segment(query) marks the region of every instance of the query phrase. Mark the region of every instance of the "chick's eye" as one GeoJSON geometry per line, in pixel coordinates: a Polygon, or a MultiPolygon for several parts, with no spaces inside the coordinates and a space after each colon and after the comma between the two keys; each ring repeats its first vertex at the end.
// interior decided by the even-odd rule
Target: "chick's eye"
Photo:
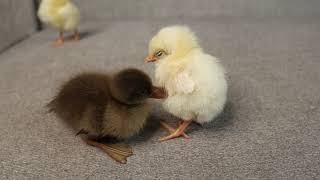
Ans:
{"type": "Polygon", "coordinates": [[[158,51],[156,54],[157,57],[161,57],[163,55],[163,51],[158,51]]]}

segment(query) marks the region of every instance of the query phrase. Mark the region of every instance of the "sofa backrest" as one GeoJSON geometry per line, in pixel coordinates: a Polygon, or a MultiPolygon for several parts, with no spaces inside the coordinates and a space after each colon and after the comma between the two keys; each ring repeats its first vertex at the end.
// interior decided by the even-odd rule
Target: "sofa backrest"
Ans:
{"type": "Polygon", "coordinates": [[[1,52],[8,47],[14,43],[24,38],[36,30],[34,21],[33,0],[0,0],[0,24],[1,22],[0,29],[0,52],[1,52]]]}
{"type": "MultiPolygon", "coordinates": [[[[177,18],[196,19],[211,19],[216,17],[247,18],[252,18],[269,17],[273,18],[290,17],[294,18],[305,17],[320,17],[320,0],[233,0],[71,0],[79,6],[82,16],[84,20],[102,21],[113,20],[137,20],[146,19],[152,20],[177,18]]],[[[15,42],[17,42],[36,30],[34,2],[41,0],[0,0],[0,52],[15,42]]]]}
{"type": "Polygon", "coordinates": [[[294,17],[307,16],[311,17],[316,15],[320,15],[320,0],[305,0],[307,1],[299,0],[72,0],[79,5],[82,11],[82,15],[87,19],[95,20],[122,19],[160,19],[181,17],[188,18],[203,18],[226,17],[279,17],[283,16],[288,17],[294,17]]]}

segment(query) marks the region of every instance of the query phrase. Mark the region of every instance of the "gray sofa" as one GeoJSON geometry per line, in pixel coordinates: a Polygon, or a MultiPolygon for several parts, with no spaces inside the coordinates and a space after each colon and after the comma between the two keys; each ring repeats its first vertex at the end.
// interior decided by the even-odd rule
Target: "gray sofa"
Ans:
{"type": "Polygon", "coordinates": [[[0,52],[1,52],[12,45],[25,38],[36,30],[35,22],[34,17],[34,11],[33,4],[32,0],[23,0],[25,1],[17,0],[2,0],[0,3],[0,20],[1,24],[0,29],[0,52]]]}
{"type": "MultiPolygon", "coordinates": [[[[252,1],[246,0],[201,0],[197,1],[187,0],[125,0],[121,1],[105,0],[73,0],[80,6],[83,21],[80,29],[83,39],[77,43],[66,43],[62,48],[54,48],[50,42],[57,36],[56,32],[49,29],[34,33],[26,39],[1,53],[0,60],[0,179],[320,179],[320,92],[320,51],[319,47],[320,37],[320,3],[316,0],[305,1],[291,0],[252,1]],[[154,108],[147,129],[127,142],[133,146],[135,155],[129,158],[126,165],[117,164],[99,150],[86,145],[52,114],[48,114],[44,106],[57,91],[57,86],[74,74],[85,71],[107,71],[130,66],[140,68],[153,76],[154,65],[144,63],[143,59],[147,52],[148,41],[159,28],[171,24],[187,24],[197,33],[203,47],[207,52],[220,58],[228,73],[229,90],[228,102],[224,111],[214,122],[203,126],[192,125],[188,132],[191,140],[179,139],[161,143],[156,140],[167,133],[159,127],[157,121],[162,120],[175,123],[177,119],[164,111],[159,102],[154,102],[154,108]]],[[[2,32],[0,38],[0,50],[34,31],[35,27],[32,15],[32,5],[26,2],[8,6],[4,0],[1,4],[0,18],[6,19],[0,28],[2,32]],[[11,21],[9,14],[17,11],[15,21],[11,21]]]]}

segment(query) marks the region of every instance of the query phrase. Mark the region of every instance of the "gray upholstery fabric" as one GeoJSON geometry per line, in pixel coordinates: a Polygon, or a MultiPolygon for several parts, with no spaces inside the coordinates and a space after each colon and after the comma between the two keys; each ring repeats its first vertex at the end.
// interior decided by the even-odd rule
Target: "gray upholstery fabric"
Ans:
{"type": "MultiPolygon", "coordinates": [[[[51,42],[58,34],[50,29],[36,34],[0,55],[0,179],[320,179],[320,161],[320,93],[320,60],[319,41],[320,24],[315,11],[305,11],[306,15],[301,14],[298,6],[292,6],[286,15],[277,18],[266,16],[260,17],[222,16],[213,18],[202,15],[196,18],[179,17],[164,19],[138,19],[109,20],[85,21],[81,27],[83,39],[77,43],[68,42],[64,47],[53,48],[51,42]],[[188,129],[191,140],[178,139],[159,144],[158,139],[167,133],[160,129],[157,122],[163,120],[176,124],[177,120],[162,109],[158,101],[154,101],[154,109],[150,119],[150,124],[142,133],[128,141],[133,148],[135,155],[129,158],[127,165],[120,165],[114,162],[101,151],[86,145],[52,114],[47,114],[44,106],[57,91],[58,86],[74,74],[85,71],[109,71],[127,67],[138,67],[153,76],[154,65],[142,62],[147,52],[147,44],[152,35],[163,26],[179,23],[188,25],[197,33],[205,51],[220,58],[228,73],[229,90],[228,101],[225,110],[215,122],[200,127],[194,124],[188,129]]],[[[103,7],[107,9],[114,3],[96,2],[98,6],[90,5],[100,11],[92,11],[91,17],[101,14],[105,17],[107,12],[103,11],[103,7]]],[[[239,12],[238,4],[226,6],[239,12]]],[[[123,4],[114,1],[115,5],[128,8],[123,4]]],[[[194,5],[184,5],[191,11],[194,5]]],[[[301,7],[312,7],[305,4],[301,7]]],[[[83,2],[83,6],[90,1],[83,2]]]]}
{"type": "Polygon", "coordinates": [[[34,32],[35,28],[33,12],[32,0],[1,0],[0,5],[0,20],[1,24],[0,27],[0,52],[9,46],[18,41],[24,38],[28,35],[34,32]]]}
{"type": "Polygon", "coordinates": [[[258,17],[272,17],[276,18],[283,17],[312,17],[320,15],[320,11],[318,9],[320,6],[320,1],[316,0],[300,1],[302,0],[273,0],[261,1],[239,0],[123,0],[119,1],[111,0],[72,0],[79,5],[84,19],[96,20],[117,19],[163,19],[179,17],[198,19],[208,19],[218,17],[243,17],[247,18],[258,17]]]}

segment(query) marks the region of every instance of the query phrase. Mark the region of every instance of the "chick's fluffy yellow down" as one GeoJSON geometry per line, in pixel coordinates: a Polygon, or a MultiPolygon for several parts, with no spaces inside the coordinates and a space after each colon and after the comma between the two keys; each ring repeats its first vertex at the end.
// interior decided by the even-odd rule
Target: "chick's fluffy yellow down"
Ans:
{"type": "Polygon", "coordinates": [[[80,14],[78,8],[68,0],[42,0],[40,7],[38,11],[38,15],[40,19],[43,23],[48,25],[54,28],[58,29],[62,31],[72,31],[76,30],[79,24],[80,18],[80,14]]]}

